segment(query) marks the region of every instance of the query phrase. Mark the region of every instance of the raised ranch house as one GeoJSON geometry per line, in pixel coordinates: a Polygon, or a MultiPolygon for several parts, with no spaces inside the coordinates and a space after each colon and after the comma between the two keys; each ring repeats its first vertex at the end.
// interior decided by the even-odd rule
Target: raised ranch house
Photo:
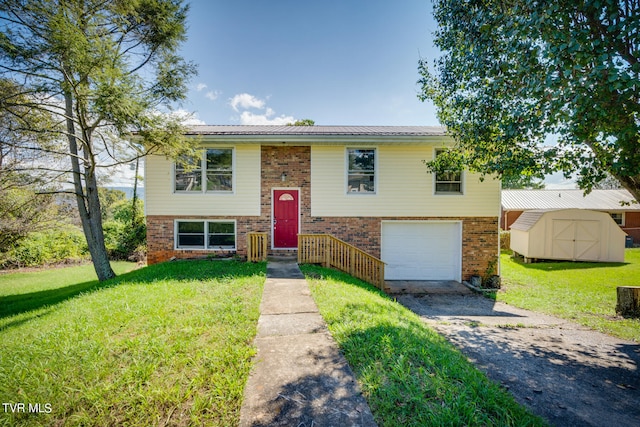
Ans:
{"type": "Polygon", "coordinates": [[[330,234],[385,261],[385,280],[467,280],[472,274],[482,274],[499,253],[500,180],[463,171],[428,173],[424,164],[453,142],[441,127],[333,126],[193,126],[187,135],[200,138],[201,157],[192,168],[185,168],[164,157],[151,155],[146,159],[145,184],[149,265],[174,258],[189,258],[234,253],[244,257],[247,253],[247,233],[267,232],[269,254],[297,251],[298,234],[330,234]]]}

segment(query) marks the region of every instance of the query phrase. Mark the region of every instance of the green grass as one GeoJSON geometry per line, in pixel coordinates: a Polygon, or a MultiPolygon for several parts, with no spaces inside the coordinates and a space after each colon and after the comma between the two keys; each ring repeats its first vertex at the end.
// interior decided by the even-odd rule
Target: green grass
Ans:
{"type": "MultiPolygon", "coordinates": [[[[0,426],[64,425],[81,426],[127,425],[132,426],[165,425],[202,425],[223,426],[238,425],[243,390],[255,351],[251,344],[256,332],[259,307],[265,275],[265,265],[230,262],[190,261],[159,264],[124,274],[110,281],[99,284],[77,271],[56,270],[57,286],[45,279],[38,285],[25,285],[18,290],[27,299],[42,292],[65,295],[50,306],[37,301],[30,312],[21,307],[0,317],[0,394],[3,402],[50,405],[51,414],[7,413],[0,407],[0,426]],[[86,289],[69,297],[67,288],[76,288],[79,281],[86,289]]],[[[0,288],[4,294],[20,280],[30,280],[8,274],[0,276],[0,288]]]]}
{"type": "Polygon", "coordinates": [[[525,264],[513,259],[506,252],[501,255],[502,290],[496,296],[497,300],[523,308],[553,315],[573,321],[599,331],[628,340],[640,341],[640,319],[626,318],[615,315],[616,298],[616,286],[640,286],[640,249],[626,249],[625,263],[550,262],[544,262],[525,264]]]}
{"type": "MultiPolygon", "coordinates": [[[[60,302],[82,293],[97,289],[99,285],[93,264],[62,268],[54,268],[23,272],[4,273],[0,275],[0,318],[49,306],[60,302]]],[[[111,262],[112,267],[117,274],[126,273],[136,268],[136,264],[129,262],[111,262]]],[[[2,324],[0,319],[0,329],[2,324]]]]}
{"type": "Polygon", "coordinates": [[[330,330],[355,373],[377,421],[380,426],[457,426],[461,425],[510,426],[544,425],[543,421],[532,415],[515,401],[510,394],[491,381],[471,364],[464,356],[443,338],[424,324],[419,317],[370,285],[339,272],[309,265],[301,267],[310,283],[313,296],[330,330]]]}

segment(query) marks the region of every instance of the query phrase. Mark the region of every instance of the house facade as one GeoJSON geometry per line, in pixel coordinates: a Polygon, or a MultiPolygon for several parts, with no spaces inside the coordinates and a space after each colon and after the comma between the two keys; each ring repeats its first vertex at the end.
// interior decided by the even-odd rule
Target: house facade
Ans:
{"type": "Polygon", "coordinates": [[[618,189],[606,190],[595,190],[585,195],[583,190],[577,189],[558,190],[545,189],[541,190],[503,190],[501,206],[501,229],[508,230],[524,211],[540,210],[578,209],[604,212],[611,216],[618,226],[637,243],[640,242],[640,204],[633,202],[634,198],[627,190],[618,189]]]}
{"type": "Polygon", "coordinates": [[[328,233],[386,261],[385,276],[386,280],[465,280],[473,274],[481,274],[498,255],[499,245],[500,181],[487,177],[483,179],[467,171],[428,173],[424,164],[452,143],[442,127],[312,126],[194,126],[187,135],[199,138],[202,147],[200,160],[189,169],[161,156],[150,156],[146,159],[145,185],[149,265],[175,258],[190,258],[231,252],[246,256],[248,232],[267,232],[270,253],[291,252],[297,250],[297,234],[328,233]]]}

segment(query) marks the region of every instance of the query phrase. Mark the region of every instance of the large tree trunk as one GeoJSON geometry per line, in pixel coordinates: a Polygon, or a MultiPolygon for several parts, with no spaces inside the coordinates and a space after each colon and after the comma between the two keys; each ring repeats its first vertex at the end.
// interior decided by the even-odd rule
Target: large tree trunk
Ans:
{"type": "MultiPolygon", "coordinates": [[[[67,131],[75,192],[80,218],[90,254],[99,281],[104,281],[116,276],[110,265],[104,239],[100,206],[95,170],[92,166],[92,154],[86,146],[82,151],[82,156],[79,152],[75,128],[73,120],[73,99],[71,93],[65,93],[65,103],[67,131]],[[81,156],[84,160],[84,172],[80,167],[81,156]]],[[[85,140],[85,145],[91,141],[85,140]]]]}
{"type": "Polygon", "coordinates": [[[621,176],[613,175],[621,183],[624,188],[628,190],[635,199],[636,202],[640,203],[640,176],[632,177],[625,176],[621,176]]]}

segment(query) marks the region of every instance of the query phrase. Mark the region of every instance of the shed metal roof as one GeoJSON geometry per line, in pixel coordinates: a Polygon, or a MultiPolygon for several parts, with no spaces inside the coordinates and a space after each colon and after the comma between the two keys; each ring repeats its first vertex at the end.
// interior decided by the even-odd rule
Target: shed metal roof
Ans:
{"type": "Polygon", "coordinates": [[[632,203],[634,199],[627,190],[594,190],[586,196],[582,190],[556,190],[547,189],[543,190],[502,190],[502,208],[506,211],[517,211],[563,209],[586,209],[608,211],[619,211],[640,210],[640,204],[632,203]],[[631,203],[627,205],[622,203],[631,203]]]}
{"type": "Polygon", "coordinates": [[[446,128],[439,126],[304,126],[250,125],[196,125],[189,127],[187,135],[239,135],[237,136],[248,135],[282,136],[291,135],[320,136],[414,136],[446,136],[446,128]]]}
{"type": "Polygon", "coordinates": [[[511,226],[512,230],[516,229],[517,230],[527,231],[533,227],[544,214],[544,213],[549,211],[541,210],[534,210],[523,212],[518,218],[511,226]]]}

